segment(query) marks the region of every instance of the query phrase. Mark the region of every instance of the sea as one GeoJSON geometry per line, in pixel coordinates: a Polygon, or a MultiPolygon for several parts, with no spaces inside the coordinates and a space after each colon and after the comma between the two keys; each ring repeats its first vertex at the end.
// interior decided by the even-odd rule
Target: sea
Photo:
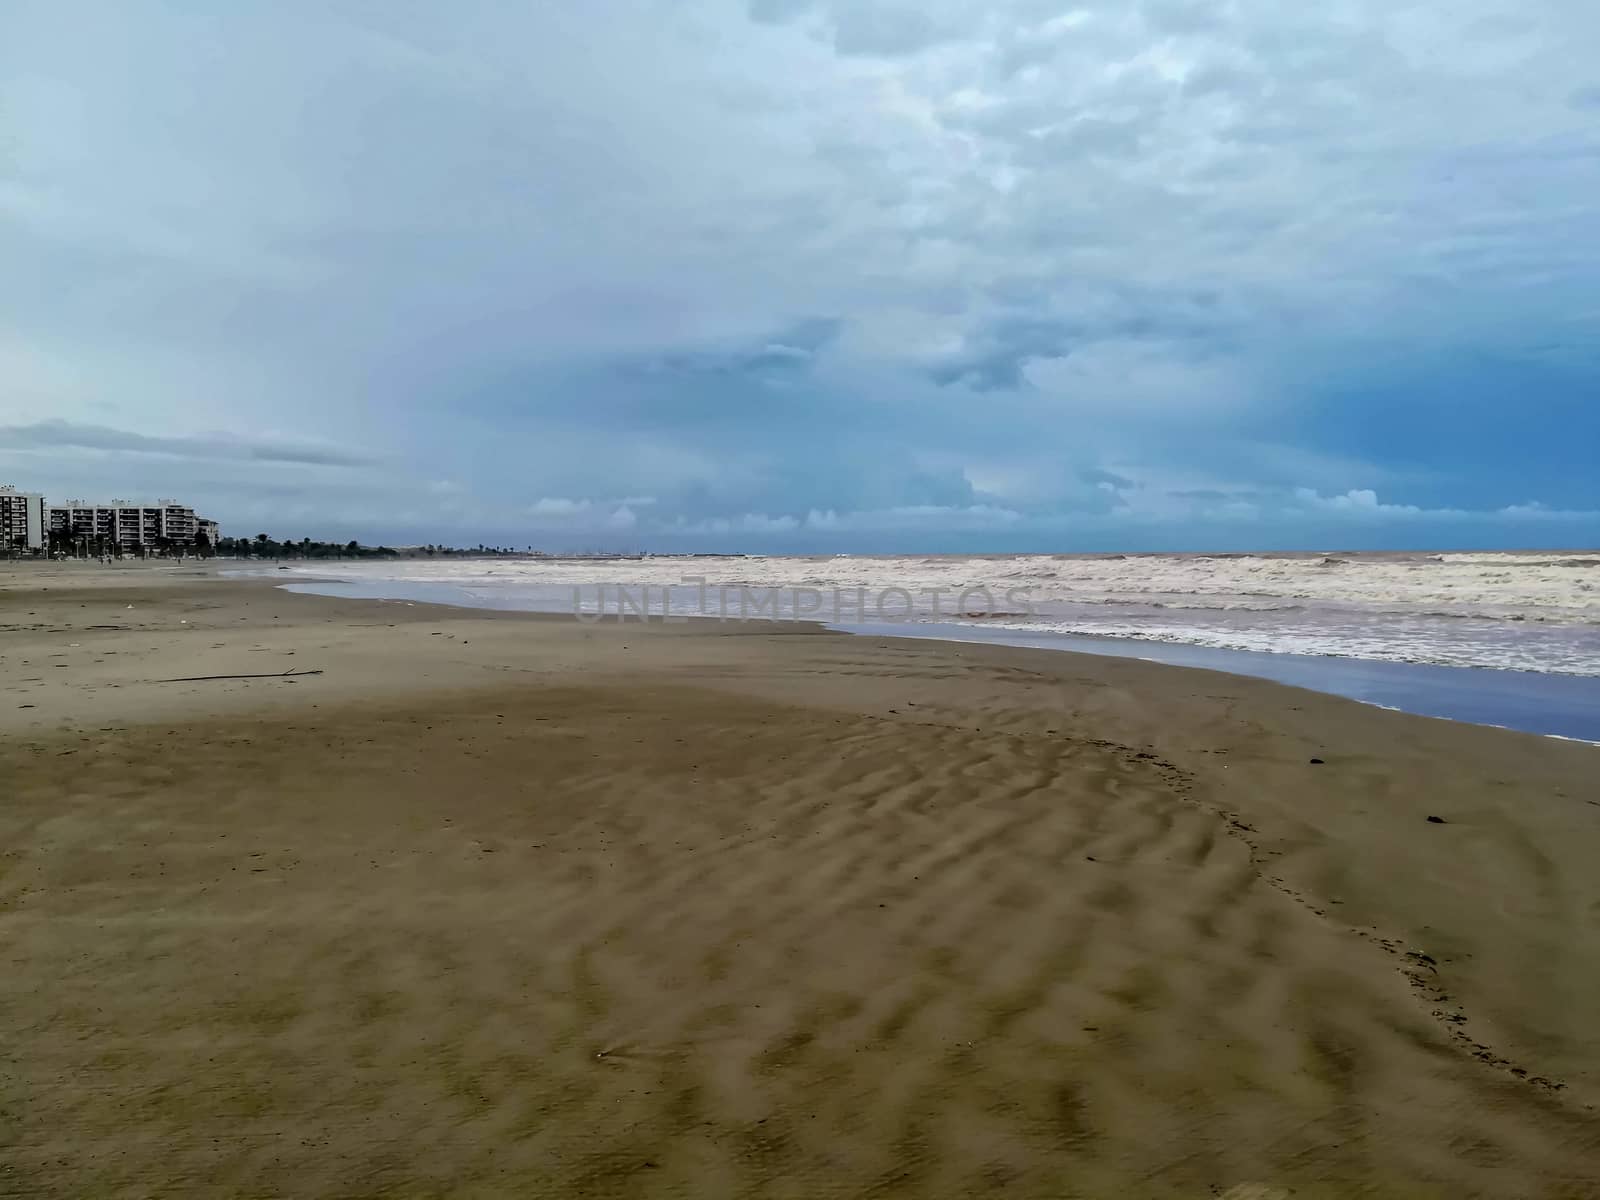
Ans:
{"type": "Polygon", "coordinates": [[[299,591],[566,614],[584,622],[705,617],[720,620],[814,620],[844,630],[1110,654],[1258,676],[1406,711],[1600,743],[1600,552],[1407,552],[913,556],[679,556],[404,559],[290,564],[247,572],[274,575],[299,591]]]}

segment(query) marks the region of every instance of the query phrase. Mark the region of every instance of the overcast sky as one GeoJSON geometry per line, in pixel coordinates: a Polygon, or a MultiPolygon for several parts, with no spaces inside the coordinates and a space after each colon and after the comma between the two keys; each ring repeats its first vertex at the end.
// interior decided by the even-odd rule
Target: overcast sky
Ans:
{"type": "Polygon", "coordinates": [[[0,479],[57,497],[179,496],[245,535],[724,550],[1025,550],[1600,544],[1600,4],[1585,0],[600,0],[49,2],[6,6],[0,20],[0,479]]]}

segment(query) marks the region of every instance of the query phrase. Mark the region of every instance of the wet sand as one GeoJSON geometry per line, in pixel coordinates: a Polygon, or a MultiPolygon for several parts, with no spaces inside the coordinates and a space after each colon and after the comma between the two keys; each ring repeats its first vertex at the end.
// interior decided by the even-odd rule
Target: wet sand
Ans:
{"type": "Polygon", "coordinates": [[[1405,712],[1600,744],[1600,677],[1499,669],[1451,667],[1342,657],[1224,649],[1126,638],[1095,638],[1070,634],[1033,634],[1018,630],[994,630],[948,625],[847,627],[847,631],[922,637],[1126,657],[1261,678],[1405,712]]]}
{"type": "Polygon", "coordinates": [[[1399,714],[1238,676],[1057,652],[844,636],[797,626],[581,626],[569,620],[307,596],[187,570],[0,566],[0,1002],[7,1055],[0,1077],[0,1194],[64,1196],[232,1195],[869,1196],[1594,1196],[1600,1189],[1600,749],[1399,714]]]}

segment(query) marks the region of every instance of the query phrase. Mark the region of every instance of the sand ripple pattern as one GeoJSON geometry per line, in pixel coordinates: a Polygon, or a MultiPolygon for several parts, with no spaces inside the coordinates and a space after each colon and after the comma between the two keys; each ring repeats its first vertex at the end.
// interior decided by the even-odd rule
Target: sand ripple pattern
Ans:
{"type": "Polygon", "coordinates": [[[1172,767],[1131,746],[946,722],[935,713],[846,714],[662,684],[641,690],[563,688],[475,694],[431,705],[127,733],[89,744],[39,740],[0,748],[0,778],[35,767],[1,812],[0,933],[9,949],[0,998],[11,1017],[0,1193],[20,1195],[475,1195],[771,1197],[1593,1196],[1599,1179],[1594,1115],[1462,1054],[1379,947],[1352,936],[1276,887],[1226,820],[1187,797],[1172,767]],[[252,770],[209,773],[183,753],[196,739],[252,770]]]}

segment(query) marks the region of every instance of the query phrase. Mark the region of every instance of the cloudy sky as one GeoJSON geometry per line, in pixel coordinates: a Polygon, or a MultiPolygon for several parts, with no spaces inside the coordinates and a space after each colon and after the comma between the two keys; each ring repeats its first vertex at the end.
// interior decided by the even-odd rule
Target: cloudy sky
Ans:
{"type": "Polygon", "coordinates": [[[662,549],[1024,549],[1600,545],[1600,4],[1578,0],[603,0],[52,2],[6,6],[0,31],[0,478],[57,497],[180,496],[244,534],[662,549]]]}

